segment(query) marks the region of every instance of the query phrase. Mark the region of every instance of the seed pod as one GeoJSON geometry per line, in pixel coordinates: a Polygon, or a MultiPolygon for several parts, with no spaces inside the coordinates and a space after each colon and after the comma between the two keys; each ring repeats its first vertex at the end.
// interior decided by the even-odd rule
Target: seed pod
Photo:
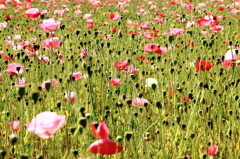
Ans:
{"type": "Polygon", "coordinates": [[[132,132],[125,132],[125,134],[124,135],[127,140],[127,141],[131,141],[130,140],[133,134],[132,132]]]}

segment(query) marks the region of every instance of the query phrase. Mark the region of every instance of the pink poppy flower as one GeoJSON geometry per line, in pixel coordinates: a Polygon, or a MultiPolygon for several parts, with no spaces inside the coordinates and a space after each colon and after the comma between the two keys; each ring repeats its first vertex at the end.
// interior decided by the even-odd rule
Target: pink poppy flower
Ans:
{"type": "Polygon", "coordinates": [[[112,155],[116,153],[121,152],[123,149],[124,148],[120,145],[119,145],[115,142],[109,139],[104,139],[106,140],[98,140],[91,144],[90,147],[86,150],[89,151],[95,154],[99,154],[98,153],[106,155],[112,155]]]}
{"type": "Polygon", "coordinates": [[[215,32],[225,29],[224,28],[223,26],[215,26],[212,28],[209,29],[215,32]]]}
{"type": "Polygon", "coordinates": [[[41,16],[41,11],[40,13],[39,9],[35,8],[31,8],[29,9],[25,12],[28,18],[33,18],[34,19],[39,17],[40,14],[41,16]]]}
{"type": "Polygon", "coordinates": [[[0,22],[0,28],[6,28],[7,27],[7,23],[6,22],[2,22],[1,24],[0,22]]]}
{"type": "Polygon", "coordinates": [[[85,14],[83,17],[84,21],[85,20],[89,19],[92,15],[93,14],[85,14]]]}
{"type": "Polygon", "coordinates": [[[56,10],[55,9],[54,14],[63,15],[65,11],[66,10],[56,10]]]}
{"type": "Polygon", "coordinates": [[[102,23],[104,26],[108,26],[110,24],[107,22],[102,22],[102,23]]]}
{"type": "Polygon", "coordinates": [[[116,86],[121,84],[121,80],[116,78],[115,78],[111,80],[111,84],[112,86],[116,86]]]}
{"type": "MultiPolygon", "coordinates": [[[[226,54],[225,53],[225,58],[223,62],[224,67],[225,69],[229,69],[231,65],[240,65],[240,63],[237,64],[237,60],[239,55],[240,57],[240,53],[238,53],[237,55],[236,50],[232,49],[233,50],[228,50],[226,54]]],[[[240,50],[237,51],[240,52],[240,50]]]]}
{"type": "Polygon", "coordinates": [[[60,49],[60,45],[61,43],[58,37],[54,37],[52,38],[43,40],[42,43],[42,44],[45,48],[49,48],[47,49],[54,47],[52,48],[60,49]]]}
{"type": "Polygon", "coordinates": [[[47,56],[41,55],[38,57],[38,61],[41,63],[48,63],[50,60],[47,56]]]}
{"type": "Polygon", "coordinates": [[[140,107],[144,106],[144,103],[148,103],[149,105],[149,101],[147,99],[141,98],[136,98],[132,100],[132,104],[135,106],[140,107]]]}
{"type": "Polygon", "coordinates": [[[170,35],[173,35],[178,37],[182,36],[183,32],[183,30],[178,28],[174,28],[170,30],[170,35]]]}
{"type": "Polygon", "coordinates": [[[14,44],[14,42],[10,40],[5,40],[5,44],[8,46],[12,47],[14,44]]]}
{"type": "Polygon", "coordinates": [[[54,79],[48,79],[48,80],[43,82],[41,86],[42,86],[42,90],[43,90],[47,89],[45,87],[45,83],[46,83],[50,82],[51,84],[51,88],[58,87],[59,85],[58,81],[54,79]]]}
{"type": "Polygon", "coordinates": [[[113,21],[119,20],[121,17],[120,15],[111,13],[109,19],[113,21]]]}
{"type": "Polygon", "coordinates": [[[15,75],[19,75],[23,73],[25,69],[24,66],[20,65],[22,64],[16,63],[12,63],[8,65],[8,69],[6,71],[7,73],[13,76],[15,75]]]}
{"type": "Polygon", "coordinates": [[[148,24],[148,22],[142,22],[140,23],[141,29],[149,29],[148,24]]]}
{"type": "Polygon", "coordinates": [[[158,47],[158,49],[154,51],[155,53],[160,54],[165,54],[167,50],[168,49],[164,46],[162,47],[158,47]]]}
{"type": "Polygon", "coordinates": [[[212,145],[208,147],[207,150],[207,154],[212,156],[216,154],[217,154],[218,150],[218,146],[217,146],[212,145]]]}
{"type": "Polygon", "coordinates": [[[88,51],[88,49],[87,48],[83,48],[81,51],[80,57],[82,58],[86,58],[88,51]]]}
{"type": "Polygon", "coordinates": [[[125,70],[128,65],[128,62],[126,61],[117,61],[119,62],[115,62],[114,67],[115,67],[117,71],[121,71],[125,70]]]}
{"type": "MultiPolygon", "coordinates": [[[[75,72],[71,74],[70,75],[76,79],[74,80],[79,80],[82,76],[82,74],[79,70],[79,72],[75,72]]],[[[70,77],[67,78],[70,79],[70,77]]]]}
{"type": "Polygon", "coordinates": [[[92,19],[88,19],[87,22],[87,26],[85,27],[89,28],[93,28],[94,22],[92,19]]]}
{"type": "Polygon", "coordinates": [[[134,74],[138,72],[140,70],[136,68],[137,67],[133,65],[129,65],[125,68],[124,73],[125,71],[126,75],[134,74]]]}
{"type": "Polygon", "coordinates": [[[20,77],[16,78],[15,86],[16,84],[16,86],[21,85],[29,85],[29,83],[24,83],[26,82],[26,78],[18,78],[20,77]]]}
{"type": "Polygon", "coordinates": [[[149,43],[145,45],[144,49],[144,53],[152,52],[156,52],[154,51],[158,50],[158,44],[150,43],[149,43]]]}
{"type": "Polygon", "coordinates": [[[66,116],[58,115],[54,112],[43,112],[39,114],[34,118],[33,118],[31,122],[27,127],[27,131],[35,134],[41,138],[46,139],[52,138],[54,137],[54,133],[60,128],[61,128],[66,121],[66,116]]]}
{"type": "Polygon", "coordinates": [[[72,104],[73,103],[75,102],[75,98],[76,94],[75,92],[71,92],[69,93],[65,93],[64,96],[64,101],[66,101],[70,99],[72,104]]]}
{"type": "Polygon", "coordinates": [[[55,30],[60,26],[61,22],[59,21],[55,21],[52,17],[51,19],[43,20],[43,23],[38,25],[40,26],[42,30],[47,32],[50,31],[54,31],[55,30]]]}
{"type": "Polygon", "coordinates": [[[15,131],[19,130],[20,129],[19,125],[20,127],[20,121],[12,121],[14,122],[10,122],[8,125],[15,131]]]}

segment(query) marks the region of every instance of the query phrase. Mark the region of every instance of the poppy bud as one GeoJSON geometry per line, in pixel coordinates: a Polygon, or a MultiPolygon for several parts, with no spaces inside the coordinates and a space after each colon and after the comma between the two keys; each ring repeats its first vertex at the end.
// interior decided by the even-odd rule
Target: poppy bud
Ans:
{"type": "Polygon", "coordinates": [[[73,133],[77,130],[76,129],[75,127],[70,127],[69,129],[71,134],[75,134],[73,133]]]}
{"type": "Polygon", "coordinates": [[[19,135],[15,134],[11,134],[9,137],[9,140],[12,145],[15,145],[19,138],[19,135]]]}
{"type": "Polygon", "coordinates": [[[183,130],[188,126],[186,124],[182,124],[182,126],[181,126],[183,130]]]}
{"type": "Polygon", "coordinates": [[[79,120],[79,124],[83,127],[85,128],[87,124],[87,119],[85,117],[81,117],[79,120]]]}
{"type": "Polygon", "coordinates": [[[152,89],[155,90],[156,90],[157,85],[155,83],[151,85],[152,89]]]}
{"type": "Polygon", "coordinates": [[[65,25],[61,25],[60,28],[62,30],[66,29],[65,28],[65,25]]]}
{"type": "Polygon", "coordinates": [[[25,87],[26,86],[22,85],[18,87],[18,95],[22,98],[25,94],[25,87]]]}
{"type": "Polygon", "coordinates": [[[136,111],[134,114],[135,117],[138,117],[138,113],[136,111]]]}
{"type": "Polygon", "coordinates": [[[127,99],[126,102],[129,106],[130,105],[132,104],[132,100],[131,99],[127,99]]]}
{"type": "Polygon", "coordinates": [[[131,141],[130,140],[133,134],[132,132],[125,132],[125,134],[124,135],[127,140],[127,141],[131,141]]]}
{"type": "Polygon", "coordinates": [[[237,94],[235,97],[236,102],[239,98],[239,96],[237,94]]]}
{"type": "Polygon", "coordinates": [[[78,154],[78,150],[73,150],[72,152],[74,156],[77,156],[78,154]]]}
{"type": "Polygon", "coordinates": [[[168,36],[168,40],[171,44],[174,39],[174,36],[168,36]]]}
{"type": "Polygon", "coordinates": [[[204,159],[208,158],[207,157],[207,154],[203,154],[202,157],[204,159]]]}
{"type": "Polygon", "coordinates": [[[175,121],[178,123],[180,123],[181,119],[180,115],[179,117],[178,115],[176,118],[175,116],[175,121]]]}
{"type": "Polygon", "coordinates": [[[6,155],[6,151],[2,150],[0,150],[0,157],[3,159],[4,159],[6,155]]]}
{"type": "Polygon", "coordinates": [[[32,98],[34,101],[34,103],[36,103],[39,97],[39,92],[32,92],[32,98]]]}
{"type": "Polygon", "coordinates": [[[190,136],[192,139],[195,137],[195,133],[191,133],[190,136]]]}
{"type": "Polygon", "coordinates": [[[80,107],[80,113],[84,113],[85,109],[84,107],[80,107]]]}
{"type": "Polygon", "coordinates": [[[156,105],[158,109],[161,109],[162,107],[162,105],[160,101],[156,101],[156,105]]]}
{"type": "Polygon", "coordinates": [[[48,92],[50,90],[51,86],[51,82],[45,82],[45,88],[48,92]]]}
{"type": "Polygon", "coordinates": [[[80,33],[81,32],[77,30],[75,34],[76,34],[77,37],[80,33]]]}
{"type": "Polygon", "coordinates": [[[26,154],[21,154],[20,157],[20,159],[28,159],[28,155],[26,154]]]}

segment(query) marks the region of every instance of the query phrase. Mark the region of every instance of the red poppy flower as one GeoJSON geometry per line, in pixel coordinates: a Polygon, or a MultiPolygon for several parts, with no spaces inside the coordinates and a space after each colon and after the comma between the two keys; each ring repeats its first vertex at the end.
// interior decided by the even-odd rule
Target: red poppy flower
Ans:
{"type": "Polygon", "coordinates": [[[116,70],[121,71],[125,70],[127,68],[128,64],[128,62],[126,61],[119,61],[115,63],[114,66],[116,69],[116,70]]]}
{"type": "Polygon", "coordinates": [[[143,61],[146,57],[145,56],[142,56],[135,58],[139,61],[143,61]]]}
{"type": "Polygon", "coordinates": [[[208,70],[212,68],[214,65],[213,65],[209,62],[203,60],[197,61],[199,60],[195,60],[196,64],[195,65],[196,68],[195,73],[198,73],[200,71],[208,70]]]}

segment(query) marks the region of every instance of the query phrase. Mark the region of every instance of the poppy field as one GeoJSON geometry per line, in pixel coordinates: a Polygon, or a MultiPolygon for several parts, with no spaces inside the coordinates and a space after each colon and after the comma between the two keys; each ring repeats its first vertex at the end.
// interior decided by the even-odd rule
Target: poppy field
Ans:
{"type": "Polygon", "coordinates": [[[205,1],[191,0],[97,0],[0,0],[0,100],[0,159],[61,159],[131,159],[235,159],[240,158],[240,98],[240,0],[209,0],[205,1]]]}

